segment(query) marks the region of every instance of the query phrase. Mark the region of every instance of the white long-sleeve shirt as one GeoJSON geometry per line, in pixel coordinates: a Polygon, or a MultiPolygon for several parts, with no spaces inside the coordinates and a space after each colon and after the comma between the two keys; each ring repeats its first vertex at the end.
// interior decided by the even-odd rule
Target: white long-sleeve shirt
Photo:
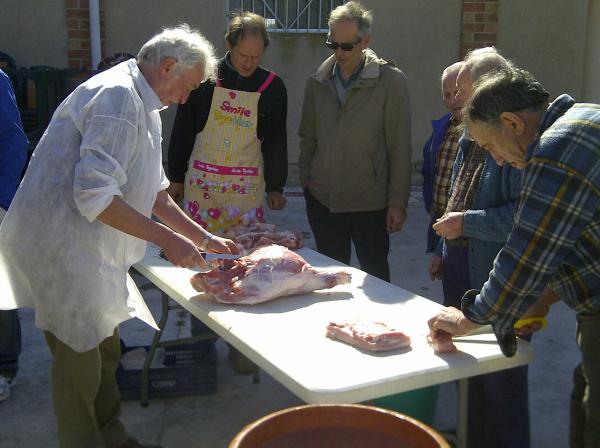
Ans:
{"type": "Polygon", "coordinates": [[[148,323],[156,325],[127,273],[131,265],[143,257],[147,243],[100,222],[97,217],[117,196],[143,215],[150,217],[158,193],[169,185],[162,167],[160,110],[163,105],[136,65],[135,60],[130,60],[97,75],[78,87],[58,108],[34,153],[24,179],[0,228],[0,309],[35,307],[37,326],[52,333],[63,342],[78,352],[90,350],[111,334],[117,325],[133,316],[145,316],[148,323]]]}

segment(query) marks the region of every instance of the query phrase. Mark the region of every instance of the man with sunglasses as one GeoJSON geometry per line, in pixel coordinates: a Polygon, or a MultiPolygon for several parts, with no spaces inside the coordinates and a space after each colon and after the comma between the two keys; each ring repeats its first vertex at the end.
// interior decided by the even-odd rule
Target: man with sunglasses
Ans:
{"type": "Polygon", "coordinates": [[[299,133],[300,139],[300,179],[304,187],[308,219],[315,238],[318,251],[341,262],[349,264],[353,242],[362,270],[386,281],[390,280],[388,260],[389,234],[400,230],[405,220],[410,187],[410,114],[407,84],[404,74],[391,63],[381,59],[369,48],[372,14],[359,3],[351,1],[333,10],[329,20],[329,33],[326,44],[334,52],[307,81],[299,133]]]}

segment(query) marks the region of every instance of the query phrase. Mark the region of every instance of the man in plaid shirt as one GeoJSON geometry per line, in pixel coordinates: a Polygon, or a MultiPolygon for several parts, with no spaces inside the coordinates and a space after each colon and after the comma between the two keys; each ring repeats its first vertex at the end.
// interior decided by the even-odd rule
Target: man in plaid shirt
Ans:
{"type": "Polygon", "coordinates": [[[449,112],[439,119],[431,121],[432,127],[432,133],[423,148],[423,162],[421,172],[423,179],[423,197],[426,210],[431,217],[427,235],[427,252],[433,252],[439,241],[438,237],[432,228],[432,224],[445,213],[448,200],[453,166],[457,154],[460,135],[459,127],[461,122],[462,106],[456,98],[457,89],[456,80],[463,62],[456,62],[448,67],[443,71],[441,79],[442,97],[444,103],[449,112]]]}
{"type": "Polygon", "coordinates": [[[429,321],[432,338],[443,332],[457,335],[483,324],[491,323],[503,351],[508,356],[513,356],[517,347],[513,325],[521,317],[547,315],[549,305],[560,298],[577,313],[577,343],[582,355],[582,362],[574,371],[574,387],[571,398],[570,447],[600,447],[600,351],[597,346],[600,336],[600,105],[577,103],[567,95],[562,95],[547,106],[548,93],[528,72],[517,69],[511,69],[485,77],[477,86],[466,109],[466,118],[470,134],[481,146],[490,151],[498,164],[508,163],[524,170],[522,189],[513,230],[496,260],[489,278],[480,292],[469,291],[462,300],[462,312],[454,308],[447,308],[429,321]]]}

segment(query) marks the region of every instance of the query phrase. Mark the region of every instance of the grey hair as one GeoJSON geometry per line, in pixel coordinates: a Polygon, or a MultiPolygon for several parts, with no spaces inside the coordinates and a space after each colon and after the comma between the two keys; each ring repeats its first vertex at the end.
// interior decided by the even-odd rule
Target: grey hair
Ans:
{"type": "Polygon", "coordinates": [[[452,64],[444,69],[439,80],[443,82],[444,79],[448,76],[452,74],[458,74],[463,65],[463,61],[459,61],[452,64]]]}
{"type": "Polygon", "coordinates": [[[164,28],[161,33],[157,34],[144,44],[138,53],[137,58],[137,62],[146,62],[155,65],[159,65],[164,59],[169,57],[173,58],[177,61],[176,70],[179,73],[184,70],[189,70],[199,63],[204,67],[204,79],[213,78],[215,73],[217,62],[213,45],[199,32],[193,29],[188,24],[181,24],[172,28],[164,28]]]}
{"type": "Polygon", "coordinates": [[[351,20],[355,21],[358,25],[360,37],[365,37],[370,35],[370,33],[373,17],[372,11],[367,10],[359,1],[350,1],[335,8],[330,14],[328,21],[328,25],[330,30],[334,24],[342,21],[351,20]]]}
{"type": "Polygon", "coordinates": [[[464,62],[465,66],[469,68],[472,80],[476,81],[484,75],[491,72],[507,69],[514,68],[514,65],[500,54],[495,47],[491,46],[472,50],[465,55],[464,62]]]}
{"type": "Polygon", "coordinates": [[[469,62],[475,58],[485,54],[499,54],[497,49],[493,46],[487,46],[489,47],[484,47],[480,48],[472,49],[468,51],[463,59],[463,61],[468,63],[469,62]]]}
{"type": "Polygon", "coordinates": [[[537,80],[528,72],[513,66],[512,68],[486,74],[474,84],[474,90],[472,95],[465,107],[465,116],[469,124],[478,121],[493,126],[498,126],[502,112],[539,112],[547,109],[549,94],[537,80]]]}

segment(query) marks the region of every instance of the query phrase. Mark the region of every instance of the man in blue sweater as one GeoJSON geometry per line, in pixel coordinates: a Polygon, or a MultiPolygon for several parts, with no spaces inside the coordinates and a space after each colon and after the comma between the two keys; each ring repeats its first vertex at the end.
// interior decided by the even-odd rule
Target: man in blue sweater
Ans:
{"type": "Polygon", "coordinates": [[[433,252],[440,239],[431,226],[445,211],[449,195],[452,168],[456,157],[460,135],[459,127],[461,120],[461,106],[456,97],[457,90],[456,79],[463,62],[458,62],[451,65],[444,70],[441,77],[442,97],[444,103],[449,112],[439,119],[431,121],[432,127],[432,133],[423,148],[423,163],[421,171],[423,178],[423,196],[426,210],[431,217],[427,235],[427,252],[433,252]]]}
{"type": "MultiPolygon", "coordinates": [[[[1,223],[20,182],[22,173],[26,163],[28,141],[23,129],[12,84],[7,74],[0,70],[0,223],[1,223]]],[[[10,387],[14,384],[16,374],[18,370],[18,359],[21,349],[21,335],[20,324],[17,309],[7,311],[0,311],[0,402],[6,400],[10,394],[10,387]]]]}

